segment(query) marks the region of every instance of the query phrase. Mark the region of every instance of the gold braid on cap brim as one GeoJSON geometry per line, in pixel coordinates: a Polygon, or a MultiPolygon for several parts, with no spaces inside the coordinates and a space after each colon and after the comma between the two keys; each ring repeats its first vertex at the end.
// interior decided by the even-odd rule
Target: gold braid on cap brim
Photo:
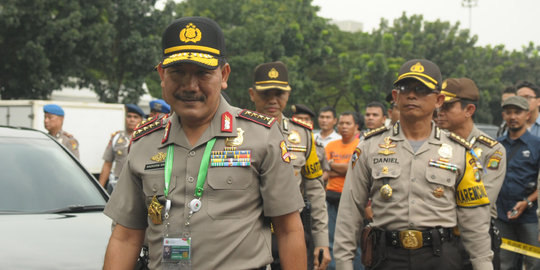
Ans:
{"type": "Polygon", "coordinates": [[[181,61],[189,60],[201,63],[213,67],[218,66],[219,60],[215,58],[211,55],[207,54],[191,52],[182,52],[184,53],[180,53],[174,54],[163,60],[163,65],[166,65],[174,62],[181,61]]]}
{"type": "Polygon", "coordinates": [[[436,85],[439,83],[434,79],[426,74],[414,72],[407,72],[409,73],[405,73],[398,77],[398,78],[395,82],[399,81],[405,78],[412,77],[416,78],[420,80],[427,86],[432,89],[437,89],[436,85]],[[428,81],[422,80],[422,79],[418,77],[420,77],[430,80],[428,81]]]}
{"type": "Polygon", "coordinates": [[[456,100],[457,98],[456,94],[451,93],[443,90],[442,92],[441,90],[441,95],[442,93],[445,97],[445,100],[443,101],[451,101],[455,98],[456,100]]]}

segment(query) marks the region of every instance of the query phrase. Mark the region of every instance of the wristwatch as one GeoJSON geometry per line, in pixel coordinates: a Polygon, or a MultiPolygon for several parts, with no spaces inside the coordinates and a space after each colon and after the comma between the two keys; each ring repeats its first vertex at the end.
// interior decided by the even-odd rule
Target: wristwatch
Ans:
{"type": "Polygon", "coordinates": [[[532,208],[533,206],[533,202],[528,200],[528,198],[526,197],[523,199],[526,201],[527,205],[528,208],[532,208]]]}

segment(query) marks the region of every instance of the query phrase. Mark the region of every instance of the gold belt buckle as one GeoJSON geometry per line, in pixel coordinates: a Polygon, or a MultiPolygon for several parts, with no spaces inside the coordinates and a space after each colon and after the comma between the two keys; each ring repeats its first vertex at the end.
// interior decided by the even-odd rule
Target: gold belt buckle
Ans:
{"type": "Polygon", "coordinates": [[[406,231],[401,231],[399,235],[402,247],[406,249],[417,249],[422,247],[423,245],[423,240],[422,233],[421,231],[413,230],[404,230],[406,231]]]}

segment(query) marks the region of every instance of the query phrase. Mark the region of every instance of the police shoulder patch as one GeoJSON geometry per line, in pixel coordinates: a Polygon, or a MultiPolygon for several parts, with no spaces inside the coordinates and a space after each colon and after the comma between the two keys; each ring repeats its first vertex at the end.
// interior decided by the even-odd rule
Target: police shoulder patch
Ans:
{"type": "Polygon", "coordinates": [[[450,132],[449,137],[452,140],[463,146],[467,149],[471,149],[472,147],[472,146],[467,140],[452,132],[450,132]]]}
{"type": "Polygon", "coordinates": [[[486,136],[482,135],[481,135],[477,138],[477,142],[478,141],[486,145],[491,148],[498,144],[498,141],[492,139],[486,136]]]}
{"type": "Polygon", "coordinates": [[[292,122],[296,124],[306,128],[310,130],[313,130],[313,124],[311,123],[306,122],[301,119],[300,119],[293,117],[291,118],[291,122],[292,122]]]}
{"type": "Polygon", "coordinates": [[[271,127],[274,123],[277,120],[273,117],[272,117],[253,111],[245,109],[244,108],[237,116],[244,119],[251,121],[264,126],[267,127],[271,127]]]}
{"type": "Polygon", "coordinates": [[[376,135],[381,134],[388,130],[389,129],[385,126],[383,126],[378,128],[377,128],[370,131],[364,134],[364,139],[367,139],[376,135]]]}
{"type": "Polygon", "coordinates": [[[164,128],[163,122],[165,115],[159,115],[161,116],[152,117],[142,121],[135,129],[132,136],[132,141],[135,141],[151,133],[160,129],[164,128]]]}

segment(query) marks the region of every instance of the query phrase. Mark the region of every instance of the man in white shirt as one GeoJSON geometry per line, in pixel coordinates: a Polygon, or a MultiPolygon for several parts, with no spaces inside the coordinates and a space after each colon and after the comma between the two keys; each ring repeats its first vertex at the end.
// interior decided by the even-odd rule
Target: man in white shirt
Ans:
{"type": "Polygon", "coordinates": [[[318,121],[321,131],[314,134],[316,141],[321,143],[325,147],[331,141],[337,140],[341,139],[341,135],[336,132],[334,128],[337,122],[336,114],[335,109],[329,106],[326,106],[321,109],[319,113],[318,121]]]}

